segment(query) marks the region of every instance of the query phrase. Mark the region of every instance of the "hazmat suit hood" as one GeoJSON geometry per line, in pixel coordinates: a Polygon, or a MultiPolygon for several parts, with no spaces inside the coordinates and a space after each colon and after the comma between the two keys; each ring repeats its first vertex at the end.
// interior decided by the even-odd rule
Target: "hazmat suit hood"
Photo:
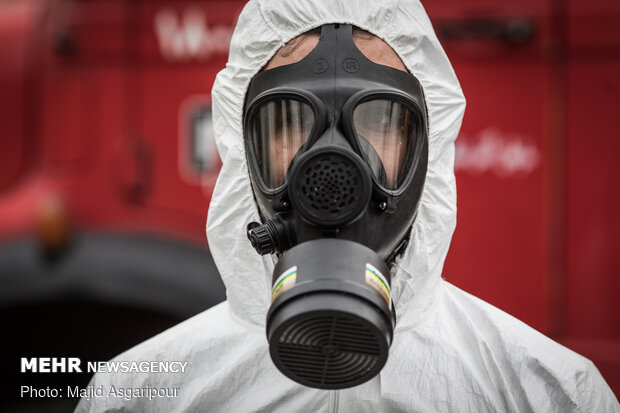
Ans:
{"type": "Polygon", "coordinates": [[[259,256],[246,238],[245,229],[249,222],[260,221],[258,209],[252,193],[243,139],[243,106],[246,91],[251,80],[282,46],[299,35],[327,23],[348,23],[365,30],[384,40],[399,56],[407,68],[421,82],[428,113],[428,127],[429,153],[427,179],[407,248],[396,260],[391,269],[393,298],[397,314],[408,314],[407,324],[418,322],[433,303],[456,220],[456,190],[453,170],[454,158],[454,142],[458,134],[465,107],[465,102],[459,83],[420,3],[412,0],[366,1],[353,3],[343,0],[317,0],[309,1],[262,0],[248,3],[241,14],[232,38],[228,64],[217,76],[212,93],[214,127],[217,145],[223,164],[211,201],[207,224],[207,235],[211,251],[226,286],[230,311],[233,316],[257,327],[263,327],[270,302],[271,279],[276,258],[272,256],[259,256]]]}

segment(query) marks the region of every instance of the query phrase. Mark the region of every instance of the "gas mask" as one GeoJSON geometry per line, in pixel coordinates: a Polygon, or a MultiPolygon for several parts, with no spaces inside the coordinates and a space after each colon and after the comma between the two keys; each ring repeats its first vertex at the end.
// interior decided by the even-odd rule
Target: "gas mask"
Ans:
{"type": "Polygon", "coordinates": [[[244,115],[244,136],[252,185],[263,223],[249,223],[247,236],[259,254],[275,253],[279,258],[273,274],[272,303],[267,316],[267,333],[272,361],[286,376],[306,386],[327,389],[340,389],[363,383],[378,374],[386,362],[395,324],[395,312],[391,297],[389,264],[404,247],[415,216],[425,180],[428,156],[427,119],[422,87],[414,76],[398,69],[373,63],[354,44],[351,25],[330,24],[322,27],[318,45],[302,61],[260,72],[250,83],[246,97],[244,115]]]}

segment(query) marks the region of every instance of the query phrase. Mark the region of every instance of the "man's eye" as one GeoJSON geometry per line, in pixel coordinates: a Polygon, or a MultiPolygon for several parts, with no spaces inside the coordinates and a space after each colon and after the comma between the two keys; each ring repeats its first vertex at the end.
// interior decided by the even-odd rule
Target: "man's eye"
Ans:
{"type": "Polygon", "coordinates": [[[369,123],[375,126],[376,127],[382,127],[386,126],[389,122],[389,117],[387,113],[382,111],[376,111],[378,112],[373,112],[369,117],[369,123]]]}
{"type": "Polygon", "coordinates": [[[305,115],[298,113],[288,115],[287,119],[287,123],[290,128],[294,128],[307,129],[311,127],[312,123],[312,117],[308,116],[303,116],[305,115]]]}
{"type": "Polygon", "coordinates": [[[364,113],[359,113],[356,117],[356,121],[358,129],[367,130],[382,130],[388,127],[390,120],[389,116],[385,112],[381,111],[364,111],[364,113]]]}

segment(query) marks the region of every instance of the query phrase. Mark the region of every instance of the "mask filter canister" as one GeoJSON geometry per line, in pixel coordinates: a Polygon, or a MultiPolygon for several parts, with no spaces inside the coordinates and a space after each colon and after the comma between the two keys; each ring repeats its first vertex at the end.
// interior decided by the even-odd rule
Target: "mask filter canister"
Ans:
{"type": "Polygon", "coordinates": [[[279,370],[288,377],[306,386],[325,389],[342,389],[363,383],[377,375],[386,362],[393,335],[395,320],[391,297],[389,271],[382,259],[371,249],[352,241],[335,239],[319,239],[305,242],[294,247],[281,257],[274,271],[272,302],[267,318],[267,332],[271,358],[279,370]]]}

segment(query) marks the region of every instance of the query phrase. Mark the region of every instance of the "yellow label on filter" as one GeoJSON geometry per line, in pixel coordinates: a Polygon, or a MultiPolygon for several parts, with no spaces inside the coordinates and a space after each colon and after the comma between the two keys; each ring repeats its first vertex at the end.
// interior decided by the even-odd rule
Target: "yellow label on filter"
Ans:
{"type": "Polygon", "coordinates": [[[271,301],[273,302],[280,294],[294,286],[296,282],[297,270],[297,266],[293,266],[282,273],[275,282],[272,291],[271,301]]]}
{"type": "Polygon", "coordinates": [[[390,287],[386,279],[383,275],[377,268],[370,264],[366,262],[365,279],[366,283],[376,289],[386,301],[386,302],[390,307],[391,298],[391,294],[390,287]]]}

